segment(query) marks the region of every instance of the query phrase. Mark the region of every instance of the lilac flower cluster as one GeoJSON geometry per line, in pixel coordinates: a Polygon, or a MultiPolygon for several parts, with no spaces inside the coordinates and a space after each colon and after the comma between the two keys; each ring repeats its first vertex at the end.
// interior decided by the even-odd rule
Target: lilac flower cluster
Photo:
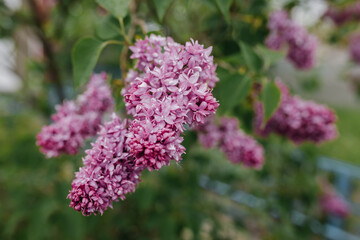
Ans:
{"type": "Polygon", "coordinates": [[[353,60],[357,63],[360,64],[360,34],[353,36],[350,40],[350,44],[349,49],[350,47],[350,53],[352,60],[353,60]]]}
{"type": "Polygon", "coordinates": [[[356,2],[354,3],[349,5],[343,8],[329,7],[329,9],[325,12],[324,17],[327,17],[331,19],[335,24],[339,26],[344,24],[350,21],[359,21],[360,19],[360,2],[356,2]]]}
{"type": "Polygon", "coordinates": [[[140,176],[142,169],[136,167],[133,155],[126,151],[125,143],[128,132],[126,120],[122,122],[114,113],[111,121],[106,123],[101,128],[96,142],[92,144],[92,149],[86,151],[87,157],[83,158],[84,166],[76,174],[76,178],[72,184],[72,189],[67,197],[71,200],[70,206],[87,216],[93,213],[99,212],[102,214],[108,207],[112,207],[112,202],[116,201],[120,198],[125,200],[125,194],[135,191],[135,187],[140,181],[140,176]]]}
{"type": "Polygon", "coordinates": [[[196,41],[187,42],[185,46],[176,43],[170,38],[152,35],[142,40],[138,40],[135,45],[130,47],[133,53],[130,58],[137,59],[137,66],[128,72],[125,81],[127,85],[122,92],[128,113],[134,117],[132,121],[121,123],[120,119],[114,115],[112,121],[101,128],[97,141],[92,145],[92,149],[86,151],[86,156],[83,160],[84,165],[77,174],[68,197],[71,201],[70,206],[86,215],[101,213],[114,201],[125,198],[125,194],[133,192],[140,179],[141,172],[146,169],[152,171],[170,163],[172,159],[179,161],[185,149],[181,144],[183,140],[181,136],[185,124],[192,125],[203,123],[205,118],[214,114],[219,104],[211,93],[212,87],[218,80],[215,73],[216,67],[213,63],[213,58],[210,54],[211,48],[206,49],[196,41]]]}
{"type": "Polygon", "coordinates": [[[280,88],[282,95],[279,107],[264,127],[262,126],[263,118],[263,105],[259,102],[255,103],[255,129],[258,134],[262,136],[267,136],[272,132],[273,132],[286,137],[293,141],[294,143],[299,144],[305,141],[310,141],[317,143],[334,139],[337,135],[337,131],[335,123],[337,118],[333,111],[323,105],[317,104],[311,101],[306,101],[298,97],[290,95],[287,86],[277,79],[276,84],[280,88]]]}
{"type": "Polygon", "coordinates": [[[207,119],[206,123],[197,127],[198,132],[198,138],[200,143],[206,148],[210,148],[214,147],[219,146],[229,160],[234,164],[241,163],[248,167],[259,169],[262,167],[264,161],[263,150],[262,146],[256,142],[253,138],[245,134],[238,126],[238,120],[235,118],[230,118],[222,117],[218,126],[215,122],[213,118],[207,119]]]}
{"type": "Polygon", "coordinates": [[[133,80],[137,74],[133,73],[144,73],[150,70],[154,70],[155,67],[159,68],[162,66],[167,71],[171,71],[181,73],[176,71],[180,71],[183,67],[187,68],[182,71],[187,74],[191,71],[199,72],[200,82],[207,83],[210,88],[213,88],[219,80],[215,74],[216,66],[213,62],[213,57],[211,56],[212,46],[206,49],[196,41],[187,42],[184,46],[176,42],[170,37],[163,37],[152,34],[151,36],[144,39],[137,40],[134,46],[130,46],[130,50],[134,53],[129,57],[132,59],[136,59],[137,63],[134,70],[130,70],[133,80]]]}
{"type": "Polygon", "coordinates": [[[94,74],[91,78],[86,88],[85,92],[74,101],[66,101],[61,105],[56,107],[57,112],[51,117],[54,122],[50,125],[43,127],[42,131],[37,136],[37,144],[42,152],[49,158],[58,156],[63,153],[72,154],[76,154],[78,150],[83,144],[85,139],[95,135],[98,130],[101,123],[102,115],[113,108],[113,101],[110,88],[106,84],[106,73],[94,74]]]}
{"type": "Polygon", "coordinates": [[[272,13],[269,19],[268,26],[270,30],[270,34],[267,38],[265,43],[270,49],[279,50],[284,44],[288,45],[287,59],[293,63],[297,68],[305,70],[310,69],[314,66],[315,62],[316,55],[317,41],[316,37],[311,35],[302,27],[291,21],[285,11],[277,11],[272,13]]]}
{"type": "Polygon", "coordinates": [[[343,218],[347,217],[350,213],[349,208],[347,204],[343,198],[334,191],[328,191],[324,193],[323,194],[320,199],[320,204],[323,211],[325,213],[337,216],[338,217],[343,218]]]}
{"type": "Polygon", "coordinates": [[[146,167],[150,170],[159,169],[164,165],[168,165],[171,159],[179,161],[185,149],[181,144],[184,139],[180,136],[184,129],[185,123],[189,125],[203,123],[205,118],[215,113],[218,104],[211,92],[213,87],[218,80],[215,73],[216,66],[213,62],[213,58],[210,54],[212,47],[206,49],[196,41],[187,42],[185,46],[174,42],[171,38],[152,35],[142,40],[138,40],[135,45],[130,47],[133,53],[130,58],[137,59],[136,69],[130,72],[127,76],[128,85],[122,93],[126,106],[127,112],[135,118],[131,124],[127,144],[128,150],[135,156],[136,167],[146,167]]]}

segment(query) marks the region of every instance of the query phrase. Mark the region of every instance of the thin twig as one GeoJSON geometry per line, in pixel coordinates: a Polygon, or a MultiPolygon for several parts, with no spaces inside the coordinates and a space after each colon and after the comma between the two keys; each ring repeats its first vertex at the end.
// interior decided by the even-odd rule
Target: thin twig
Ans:
{"type": "Polygon", "coordinates": [[[122,17],[119,17],[119,21],[121,29],[122,34],[124,38],[125,42],[127,45],[131,45],[132,44],[126,33],[124,24],[123,19],[122,17]]]}
{"type": "Polygon", "coordinates": [[[48,60],[48,71],[49,75],[48,80],[56,85],[56,90],[59,100],[62,101],[64,100],[64,95],[62,85],[60,78],[59,72],[57,68],[54,54],[52,46],[49,39],[46,36],[43,29],[43,19],[41,13],[38,8],[36,2],[33,0],[29,0],[29,4],[34,14],[33,16],[35,21],[36,28],[36,32],[42,43],[44,48],[44,52],[46,57],[48,60]]]}

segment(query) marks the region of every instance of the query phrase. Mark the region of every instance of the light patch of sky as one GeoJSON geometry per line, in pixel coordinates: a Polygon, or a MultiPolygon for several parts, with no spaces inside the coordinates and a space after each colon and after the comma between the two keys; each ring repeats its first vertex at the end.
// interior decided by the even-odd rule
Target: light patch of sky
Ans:
{"type": "Polygon", "coordinates": [[[15,63],[14,58],[14,45],[12,41],[10,40],[9,40],[4,39],[0,40],[0,92],[13,92],[18,90],[21,86],[21,81],[19,77],[14,73],[12,69],[13,69],[15,63]]]}
{"type": "Polygon", "coordinates": [[[303,26],[308,27],[315,25],[321,18],[326,11],[328,7],[327,2],[324,0],[307,0],[305,1],[301,1],[301,4],[293,8],[291,13],[292,17],[293,20],[303,26]]]}
{"type": "MultiPolygon", "coordinates": [[[[292,9],[291,16],[292,19],[299,24],[305,27],[310,27],[316,24],[321,18],[327,9],[328,5],[326,1],[324,0],[299,0],[300,4],[292,9]]],[[[289,0],[272,0],[271,3],[271,8],[274,10],[278,10],[282,9],[284,5],[291,1],[289,0]]]]}
{"type": "Polygon", "coordinates": [[[9,7],[12,10],[17,10],[21,7],[22,3],[22,0],[4,0],[4,2],[8,8],[9,7]]]}

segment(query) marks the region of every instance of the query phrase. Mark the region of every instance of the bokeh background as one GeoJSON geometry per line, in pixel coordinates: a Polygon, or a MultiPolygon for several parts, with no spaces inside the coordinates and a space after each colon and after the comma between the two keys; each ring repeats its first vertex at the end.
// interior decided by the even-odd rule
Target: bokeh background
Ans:
{"type": "MultiPolygon", "coordinates": [[[[129,195],[127,199],[114,204],[114,209],[97,216],[85,217],[68,206],[69,202],[66,198],[76,171],[81,165],[82,150],[78,155],[47,159],[40,153],[36,143],[36,135],[44,125],[49,123],[55,105],[66,99],[74,99],[78,92],[73,88],[71,56],[71,50],[77,40],[85,36],[96,36],[101,39],[122,38],[119,34],[110,30],[115,21],[92,0],[0,0],[0,239],[243,239],[360,239],[360,98],[360,67],[350,59],[348,37],[360,30],[358,20],[339,27],[323,16],[330,5],[340,7],[357,1],[292,0],[226,0],[229,8],[224,10],[221,0],[173,0],[164,13],[164,18],[160,20],[156,6],[152,0],[136,1],[139,16],[144,22],[149,32],[156,32],[171,36],[178,42],[183,43],[193,37],[206,46],[214,46],[213,54],[218,67],[217,74],[221,80],[213,92],[224,106],[231,106],[231,114],[241,119],[241,126],[247,132],[252,133],[252,107],[248,102],[234,103],[226,95],[232,95],[231,79],[235,76],[229,69],[236,69],[235,74],[241,75],[247,71],[239,54],[237,42],[241,40],[254,48],[263,43],[268,34],[267,19],[272,10],[282,8],[287,9],[295,22],[305,27],[320,40],[316,67],[308,71],[298,71],[280,55],[269,55],[272,64],[268,71],[268,76],[278,76],[291,87],[294,93],[330,106],[336,111],[338,118],[337,124],[340,135],[336,140],[318,146],[308,143],[298,146],[280,137],[272,135],[267,139],[259,139],[266,151],[266,161],[263,169],[258,171],[231,164],[220,151],[204,149],[196,140],[196,133],[186,132],[185,143],[188,152],[180,164],[173,163],[157,172],[145,172],[142,181],[134,194],[129,195]],[[333,185],[337,192],[346,200],[351,212],[350,216],[344,219],[322,213],[319,202],[321,183],[324,179],[333,185]]],[[[120,46],[109,46],[101,55],[95,71],[108,71],[114,79],[120,78],[119,61],[120,46]]],[[[114,88],[114,97],[119,98],[119,89],[114,88]]],[[[130,19],[124,18],[127,25],[130,19]]]]}

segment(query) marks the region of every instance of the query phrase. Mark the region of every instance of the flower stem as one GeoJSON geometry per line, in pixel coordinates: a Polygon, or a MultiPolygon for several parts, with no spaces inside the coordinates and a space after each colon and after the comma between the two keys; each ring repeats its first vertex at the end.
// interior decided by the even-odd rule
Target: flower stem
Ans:
{"type": "Polygon", "coordinates": [[[131,45],[132,44],[126,33],[124,24],[123,19],[124,18],[119,17],[119,21],[121,29],[122,34],[124,38],[125,42],[127,45],[131,45]]]}

